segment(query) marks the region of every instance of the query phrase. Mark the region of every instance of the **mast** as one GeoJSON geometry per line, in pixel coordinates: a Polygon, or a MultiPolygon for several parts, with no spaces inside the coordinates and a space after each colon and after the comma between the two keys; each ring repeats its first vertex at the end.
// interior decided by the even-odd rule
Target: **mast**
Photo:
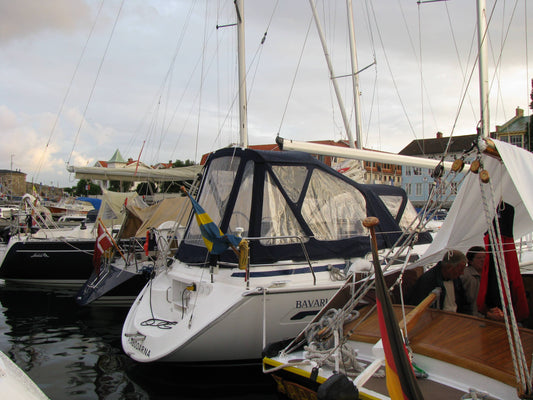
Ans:
{"type": "Polygon", "coordinates": [[[355,147],[361,149],[362,145],[360,105],[360,98],[359,81],[357,57],[355,39],[354,24],[353,15],[352,0],[347,0],[348,23],[350,43],[350,47],[352,70],[352,80],[354,97],[355,125],[356,140],[355,147]]]}
{"type": "Polygon", "coordinates": [[[488,92],[487,52],[487,32],[486,9],[486,0],[477,0],[477,14],[478,36],[479,58],[480,109],[481,137],[490,137],[490,128],[488,92]]]}
{"type": "Polygon", "coordinates": [[[327,48],[326,42],[324,37],[323,32],[314,2],[314,0],[309,0],[315,22],[323,49],[326,60],[337,99],[345,128],[348,138],[350,147],[355,148],[353,136],[349,125],[349,121],[346,115],[345,109],[339,89],[336,80],[336,78],[333,72],[333,67],[329,55],[327,48]]]}
{"type": "Polygon", "coordinates": [[[239,122],[240,146],[244,148],[248,147],[247,113],[246,81],[245,47],[244,14],[243,0],[235,0],[235,4],[237,16],[238,48],[238,64],[239,86],[239,122]]]}

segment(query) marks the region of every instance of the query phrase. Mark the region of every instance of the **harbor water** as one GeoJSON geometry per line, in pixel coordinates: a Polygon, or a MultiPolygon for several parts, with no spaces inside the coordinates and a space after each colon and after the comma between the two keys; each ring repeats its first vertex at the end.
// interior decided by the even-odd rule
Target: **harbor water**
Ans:
{"type": "Polygon", "coordinates": [[[71,400],[168,399],[249,399],[266,400],[278,398],[271,377],[262,374],[260,363],[233,366],[186,366],[164,363],[137,363],[124,354],[121,347],[120,335],[123,321],[127,313],[127,307],[80,307],[74,301],[73,292],[19,287],[6,284],[0,280],[0,349],[9,357],[32,379],[51,400],[67,399],[71,400]]]}

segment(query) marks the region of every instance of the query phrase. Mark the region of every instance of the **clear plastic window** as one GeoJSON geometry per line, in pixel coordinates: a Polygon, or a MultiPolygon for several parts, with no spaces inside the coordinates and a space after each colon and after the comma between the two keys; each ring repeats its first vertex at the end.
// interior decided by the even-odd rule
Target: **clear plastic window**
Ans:
{"type": "Polygon", "coordinates": [[[367,215],[365,197],[355,188],[339,179],[332,179],[332,176],[320,170],[314,169],[302,207],[302,214],[313,233],[314,237],[320,240],[336,240],[368,234],[368,230],[362,226],[362,222],[367,215]]]}
{"type": "MultiPolygon", "coordinates": [[[[418,218],[418,214],[415,208],[409,200],[406,205],[400,220],[399,223],[400,226],[403,231],[412,230],[416,228],[418,224],[418,221],[414,221],[418,218]]],[[[403,200],[401,196],[383,195],[380,198],[394,218],[397,218],[398,212],[403,200]]]]}
{"type": "MultiPolygon", "coordinates": [[[[231,191],[239,164],[240,158],[228,157],[223,157],[213,161],[207,175],[206,176],[201,196],[198,201],[199,204],[210,217],[215,224],[220,225],[221,219],[228,202],[229,195],[231,191]]],[[[187,243],[201,245],[203,242],[199,228],[196,221],[192,221],[186,240],[187,243]]]]}
{"type": "MultiPolygon", "coordinates": [[[[268,237],[291,236],[298,236],[303,237],[304,233],[293,213],[279,189],[274,184],[270,175],[268,173],[265,180],[261,226],[261,237],[268,237]]],[[[261,242],[264,245],[275,245],[293,243],[298,243],[299,239],[285,238],[283,239],[262,239],[261,242]]],[[[290,173],[289,171],[295,169],[291,167],[286,167],[285,179],[289,179],[290,173]]]]}
{"type": "Polygon", "coordinates": [[[299,198],[308,173],[308,169],[304,166],[286,167],[288,166],[273,166],[272,169],[274,173],[280,182],[282,186],[287,193],[289,197],[292,202],[297,202],[299,198]]]}

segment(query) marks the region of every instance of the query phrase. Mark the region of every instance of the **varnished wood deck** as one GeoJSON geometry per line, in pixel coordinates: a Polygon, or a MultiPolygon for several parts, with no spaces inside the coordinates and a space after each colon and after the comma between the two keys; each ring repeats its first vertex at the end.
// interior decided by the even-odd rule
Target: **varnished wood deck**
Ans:
{"type": "MultiPolygon", "coordinates": [[[[503,323],[488,320],[456,313],[451,313],[428,308],[408,334],[412,350],[416,353],[450,363],[485,375],[512,386],[516,386],[514,370],[505,327],[503,323]]],[[[376,311],[357,327],[354,334],[350,337],[352,340],[373,343],[378,342],[380,335],[376,311]]],[[[533,330],[521,328],[520,332],[528,366],[531,364],[531,355],[533,351],[533,330]]],[[[403,316],[400,306],[393,306],[398,320],[402,320],[403,316]]],[[[345,327],[345,331],[350,330],[357,320],[345,327]]],[[[407,314],[412,306],[405,310],[407,314]]],[[[368,313],[367,309],[361,313],[368,313]]]]}

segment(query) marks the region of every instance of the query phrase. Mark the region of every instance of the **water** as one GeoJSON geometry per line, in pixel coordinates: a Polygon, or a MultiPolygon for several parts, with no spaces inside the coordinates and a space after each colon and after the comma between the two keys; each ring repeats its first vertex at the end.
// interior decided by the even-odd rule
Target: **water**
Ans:
{"type": "Polygon", "coordinates": [[[261,400],[278,399],[272,379],[262,374],[260,363],[228,367],[182,366],[165,363],[142,364],[133,361],[123,353],[120,341],[122,323],[127,313],[127,307],[80,307],[75,304],[72,292],[63,292],[15,287],[0,282],[0,349],[18,365],[42,390],[51,399],[87,400],[154,399],[250,399],[261,400]]]}

